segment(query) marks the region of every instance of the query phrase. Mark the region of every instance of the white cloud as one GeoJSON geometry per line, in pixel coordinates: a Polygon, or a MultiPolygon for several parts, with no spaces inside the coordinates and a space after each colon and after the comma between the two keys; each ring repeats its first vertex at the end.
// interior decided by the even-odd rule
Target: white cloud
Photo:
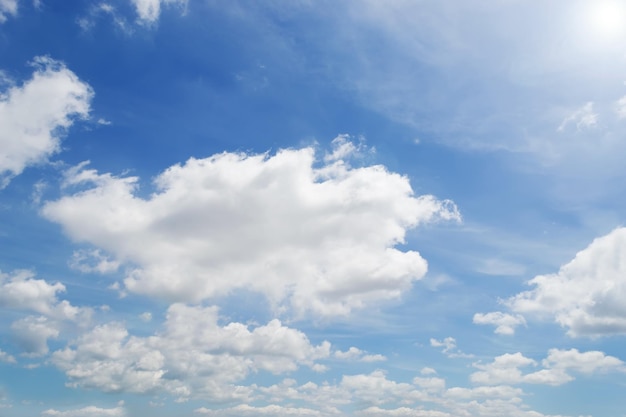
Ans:
{"type": "Polygon", "coordinates": [[[162,5],[177,5],[180,7],[185,8],[187,4],[187,0],[130,0],[134,5],[140,21],[143,24],[153,24],[158,21],[161,11],[162,5]]]}
{"type": "Polygon", "coordinates": [[[547,316],[552,317],[562,326],[567,328],[570,336],[586,336],[593,337],[620,334],[626,334],[626,305],[623,301],[626,297],[626,228],[618,228],[607,235],[596,239],[585,249],[576,254],[574,259],[560,268],[559,273],[537,276],[528,282],[535,288],[515,295],[504,303],[514,311],[520,313],[534,313],[540,317],[547,316]]]}
{"type": "Polygon", "coordinates": [[[288,407],[277,405],[271,405],[260,407],[256,407],[245,404],[243,404],[226,409],[219,409],[213,410],[202,407],[193,411],[199,414],[218,417],[236,416],[261,416],[268,415],[273,417],[294,416],[320,417],[339,414],[340,413],[334,413],[330,414],[317,410],[306,408],[288,407]]]}
{"type": "Polygon", "coordinates": [[[12,86],[6,91],[0,94],[0,187],[6,186],[12,177],[18,175],[28,166],[46,161],[46,159],[60,150],[61,135],[73,124],[75,118],[88,118],[93,91],[62,63],[46,57],[38,57],[32,62],[36,69],[32,78],[20,86],[12,86]]]}
{"type": "Polygon", "coordinates": [[[511,335],[515,333],[515,327],[522,325],[526,325],[526,322],[523,316],[519,315],[512,315],[500,312],[491,312],[486,314],[480,313],[476,313],[473,318],[473,323],[478,324],[496,325],[495,334],[511,335]]]}
{"type": "Polygon", "coordinates": [[[461,351],[457,346],[455,338],[451,337],[447,337],[441,341],[433,338],[430,339],[430,345],[433,347],[443,347],[442,352],[447,356],[451,358],[470,358],[474,356],[471,354],[466,354],[461,351]]]}
{"type": "Polygon", "coordinates": [[[406,177],[388,171],[382,166],[352,168],[340,160],[317,167],[314,148],[282,150],[272,156],[223,153],[204,159],[189,159],[185,164],[172,166],[154,179],[158,190],[146,199],[135,196],[139,180],[135,177],[117,177],[87,169],[82,164],[67,172],[66,187],[81,187],[79,191],[45,204],[41,212],[48,219],[59,223],[74,241],[87,242],[133,265],[124,282],[127,290],[174,301],[194,302],[226,294],[235,289],[243,288],[265,294],[277,310],[290,306],[297,316],[310,313],[326,316],[344,315],[371,302],[396,298],[426,273],[427,263],[416,251],[402,251],[394,247],[405,240],[406,231],[423,223],[441,220],[461,220],[457,208],[450,200],[440,201],[429,195],[415,196],[406,177]]]}
{"type": "Polygon", "coordinates": [[[621,360],[598,351],[590,351],[582,353],[575,349],[565,350],[551,349],[546,357],[541,363],[544,368],[537,371],[523,374],[520,368],[535,367],[539,364],[535,360],[525,357],[521,353],[507,354],[496,357],[492,363],[487,364],[475,363],[473,366],[481,370],[470,375],[470,380],[474,383],[488,385],[511,384],[528,383],[532,384],[559,385],[572,381],[574,377],[570,375],[568,371],[590,374],[597,372],[625,372],[626,368],[621,360]]]}
{"type": "Polygon", "coordinates": [[[583,106],[572,113],[566,117],[558,127],[557,131],[561,132],[565,130],[568,126],[573,124],[576,128],[577,131],[593,127],[597,125],[598,118],[598,114],[593,111],[593,102],[588,102],[583,106]]]}
{"type": "Polygon", "coordinates": [[[522,389],[504,385],[498,385],[496,386],[482,386],[471,388],[453,387],[445,391],[445,396],[450,398],[461,399],[494,398],[507,398],[507,399],[519,397],[523,394],[522,389]]]}
{"type": "Polygon", "coordinates": [[[9,363],[16,363],[16,361],[14,357],[6,352],[0,350],[0,362],[9,363]]]}
{"type": "Polygon", "coordinates": [[[57,338],[60,333],[56,323],[43,316],[36,317],[34,316],[29,316],[12,323],[11,328],[18,344],[24,353],[30,356],[40,356],[48,353],[48,349],[47,342],[49,338],[57,338]]]}
{"type": "Polygon", "coordinates": [[[387,359],[384,355],[376,354],[368,354],[364,351],[355,347],[351,347],[346,351],[335,351],[334,356],[339,359],[348,360],[352,360],[366,362],[371,362],[384,361],[387,359]]]}
{"type": "Polygon", "coordinates": [[[101,251],[97,249],[87,250],[83,249],[74,251],[72,257],[68,263],[71,268],[84,273],[96,273],[105,274],[117,271],[121,263],[119,261],[112,259],[101,251]]]}
{"type": "Polygon", "coordinates": [[[626,367],[623,361],[615,357],[605,355],[603,352],[597,351],[580,352],[576,349],[565,350],[551,349],[547,358],[542,361],[542,364],[547,367],[557,369],[564,369],[576,371],[585,374],[591,374],[595,372],[626,371],[626,367]]]}
{"type": "Polygon", "coordinates": [[[477,368],[482,370],[471,374],[470,380],[474,383],[489,385],[512,384],[521,382],[522,378],[522,373],[519,368],[529,366],[536,366],[536,362],[532,359],[524,357],[520,352],[513,354],[506,354],[496,357],[492,363],[486,365],[478,363],[473,364],[477,368]]]}
{"type": "MultiPolygon", "coordinates": [[[[330,384],[326,382],[319,384],[309,382],[299,385],[292,379],[285,379],[281,383],[267,387],[256,387],[255,398],[277,404],[306,404],[307,408],[321,411],[326,414],[357,415],[388,416],[442,417],[446,416],[465,417],[498,417],[502,416],[525,417],[545,417],[540,413],[530,409],[521,399],[526,395],[521,388],[504,385],[477,386],[472,388],[456,387],[445,389],[446,381],[442,378],[416,378],[410,383],[394,381],[388,378],[384,371],[379,370],[370,374],[344,375],[338,384],[330,384]],[[343,412],[342,406],[350,407],[350,413],[343,412]]],[[[503,366],[514,366],[535,363],[518,353],[495,361],[503,366]]],[[[205,410],[210,415],[220,415],[218,411],[205,410]]]]}
{"type": "Polygon", "coordinates": [[[626,118],[626,96],[625,96],[621,98],[615,103],[615,110],[619,118],[622,119],[626,118]]]}
{"type": "Polygon", "coordinates": [[[402,407],[394,409],[385,409],[374,406],[361,411],[359,411],[357,415],[361,415],[377,417],[451,417],[450,413],[432,410],[426,410],[414,408],[402,407]]]}
{"type": "Polygon", "coordinates": [[[11,275],[0,272],[0,307],[23,311],[32,311],[59,320],[85,320],[90,314],[90,309],[72,306],[68,301],[64,300],[59,301],[57,298],[57,293],[65,292],[65,286],[60,283],[49,284],[47,281],[34,278],[34,274],[30,271],[24,270],[18,270],[11,275]]]}
{"type": "Polygon", "coordinates": [[[416,386],[408,383],[398,382],[388,379],[385,372],[380,369],[369,374],[349,375],[344,375],[340,383],[340,388],[350,393],[352,397],[357,399],[362,402],[373,405],[380,405],[392,402],[401,403],[410,403],[428,398],[428,395],[416,386]]]}
{"type": "Polygon", "coordinates": [[[79,409],[63,411],[53,410],[55,409],[49,409],[42,412],[42,416],[65,417],[122,417],[126,416],[126,412],[121,401],[116,408],[102,408],[94,406],[89,406],[79,409]]]}
{"type": "Polygon", "coordinates": [[[4,23],[7,19],[7,15],[17,16],[18,5],[17,0],[0,0],[0,23],[4,23]]]}
{"type": "Polygon", "coordinates": [[[166,391],[180,398],[199,397],[220,401],[247,398],[250,394],[250,388],[232,384],[245,378],[251,371],[266,371],[277,374],[296,370],[301,365],[312,367],[317,359],[326,358],[330,355],[330,344],[326,342],[314,347],[302,332],[283,326],[277,319],[251,330],[241,323],[230,323],[222,327],[218,325],[217,307],[192,307],[176,303],[169,307],[163,330],[153,336],[139,337],[131,335],[121,323],[110,323],[98,326],[80,337],[73,344],[62,350],[53,353],[52,362],[66,373],[74,386],[94,388],[109,392],[121,391],[142,393],[166,391]]]}

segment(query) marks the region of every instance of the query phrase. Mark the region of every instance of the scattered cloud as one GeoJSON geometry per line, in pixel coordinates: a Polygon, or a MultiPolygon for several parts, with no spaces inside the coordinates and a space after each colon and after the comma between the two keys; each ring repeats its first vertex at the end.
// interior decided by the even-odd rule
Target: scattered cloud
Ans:
{"type": "Polygon", "coordinates": [[[302,365],[313,367],[316,360],[330,357],[330,345],[327,341],[314,347],[302,332],[282,325],[279,320],[272,320],[267,324],[250,330],[246,325],[232,322],[224,326],[218,325],[218,311],[216,307],[197,307],[175,304],[168,308],[163,330],[153,336],[141,337],[131,335],[122,323],[114,322],[103,324],[84,334],[66,348],[53,353],[51,362],[64,371],[75,387],[96,388],[106,392],[121,392],[149,393],[164,391],[183,399],[195,397],[219,401],[239,399],[244,401],[250,394],[250,387],[232,385],[244,379],[251,371],[265,371],[277,374],[294,371],[302,365]]]}
{"type": "Polygon", "coordinates": [[[568,329],[568,334],[573,337],[587,336],[592,337],[626,334],[626,305],[622,302],[626,296],[626,228],[620,227],[606,235],[596,239],[585,249],[577,253],[574,259],[560,268],[559,273],[537,276],[528,282],[535,288],[516,295],[506,300],[505,304],[514,311],[523,314],[533,314],[539,317],[553,317],[556,322],[568,329]]]}
{"type": "Polygon", "coordinates": [[[89,406],[82,408],[73,410],[61,411],[53,409],[49,409],[42,412],[41,416],[66,417],[123,417],[127,415],[124,407],[124,403],[122,400],[117,407],[111,408],[102,408],[94,406],[89,406]]]}
{"type": "Polygon", "coordinates": [[[277,405],[271,405],[260,407],[256,407],[245,404],[242,404],[231,408],[211,410],[204,407],[194,410],[195,413],[208,416],[222,417],[235,416],[233,417],[242,416],[263,416],[268,415],[274,417],[293,416],[322,417],[332,415],[337,415],[340,413],[334,413],[330,414],[317,410],[306,408],[288,407],[277,405]]]}
{"type": "Polygon", "coordinates": [[[569,115],[564,119],[557,129],[558,132],[562,132],[570,125],[574,125],[578,131],[590,128],[596,126],[598,121],[598,114],[594,112],[593,107],[593,102],[589,102],[569,115]]]}
{"type": "Polygon", "coordinates": [[[333,356],[339,359],[346,360],[350,360],[366,362],[373,362],[384,361],[388,359],[384,355],[376,354],[368,354],[364,351],[355,347],[351,347],[345,352],[339,350],[334,352],[333,356]]]}
{"type": "Polygon", "coordinates": [[[140,23],[146,25],[152,25],[158,21],[161,11],[163,5],[176,5],[184,9],[187,7],[187,0],[130,0],[135,7],[138,17],[140,23]]]}
{"type": "Polygon", "coordinates": [[[493,362],[488,364],[474,363],[474,367],[481,370],[470,375],[470,379],[473,383],[485,385],[516,384],[523,383],[553,385],[561,385],[575,379],[568,372],[576,372],[586,374],[591,374],[597,372],[625,372],[626,368],[621,360],[598,351],[590,351],[582,353],[575,349],[565,350],[551,349],[546,357],[541,363],[544,368],[533,372],[525,373],[519,368],[538,367],[537,361],[524,356],[519,352],[512,354],[506,354],[496,357],[493,362]]]}
{"type": "Polygon", "coordinates": [[[87,307],[77,307],[72,305],[66,300],[59,300],[56,295],[65,291],[65,286],[60,283],[51,284],[44,280],[36,279],[32,271],[21,270],[8,274],[0,272],[0,307],[20,312],[37,313],[41,316],[27,316],[13,322],[11,328],[13,336],[25,355],[40,356],[48,353],[47,339],[59,337],[62,322],[71,322],[80,326],[85,326],[89,324],[92,316],[92,309],[87,307]]]}
{"type": "Polygon", "coordinates": [[[0,272],[0,307],[22,311],[36,312],[54,319],[75,321],[85,319],[90,313],[90,309],[72,306],[68,301],[64,300],[59,301],[57,297],[57,293],[65,292],[65,286],[60,283],[49,284],[46,280],[36,279],[34,273],[26,270],[19,270],[9,274],[0,272]]]}
{"type": "Polygon", "coordinates": [[[11,355],[4,351],[0,350],[0,362],[9,363],[16,363],[16,359],[11,355]]]}
{"type": "Polygon", "coordinates": [[[422,224],[439,220],[460,221],[459,211],[450,200],[441,201],[430,195],[415,196],[406,177],[390,172],[380,165],[352,168],[339,159],[315,168],[315,151],[311,148],[281,150],[272,156],[223,153],[204,159],[189,159],[185,164],[172,166],[154,179],[158,190],[147,199],[136,196],[138,178],[101,174],[81,164],[67,172],[66,188],[79,187],[80,191],[45,203],[42,210],[43,216],[62,225],[66,233],[75,241],[86,242],[134,265],[124,281],[127,290],[174,301],[194,302],[226,294],[235,289],[244,288],[265,294],[276,308],[286,309],[285,302],[298,317],[309,312],[324,316],[344,315],[371,302],[396,298],[426,273],[427,264],[417,251],[400,251],[394,246],[404,242],[406,231],[422,224]]]}
{"type": "Polygon", "coordinates": [[[98,273],[103,274],[112,273],[118,270],[121,262],[111,259],[108,255],[103,254],[101,250],[95,249],[90,250],[83,249],[74,251],[72,257],[68,263],[71,268],[84,273],[98,273]]]}
{"type": "Polygon", "coordinates": [[[447,357],[452,358],[470,358],[475,355],[463,353],[461,350],[457,348],[456,339],[452,337],[447,337],[441,341],[433,338],[430,339],[430,345],[433,347],[443,347],[442,351],[447,357]]]}
{"type": "Polygon", "coordinates": [[[62,63],[47,57],[37,57],[32,61],[35,68],[32,78],[20,86],[12,86],[0,94],[0,187],[5,187],[14,176],[18,175],[28,166],[46,161],[48,157],[59,152],[62,136],[77,118],[88,118],[93,92],[89,85],[82,81],[62,63]]]}
{"type": "Polygon", "coordinates": [[[18,9],[18,4],[17,0],[0,0],[0,23],[4,23],[7,19],[7,15],[16,16],[18,9]]]}
{"type": "Polygon", "coordinates": [[[29,356],[40,356],[48,353],[48,349],[47,342],[49,338],[57,338],[60,332],[57,327],[57,323],[43,316],[29,316],[11,323],[11,329],[18,344],[24,353],[29,356]]]}
{"type": "Polygon", "coordinates": [[[491,312],[486,314],[480,313],[476,313],[473,318],[473,324],[492,325],[496,326],[495,334],[512,335],[515,333],[515,328],[520,325],[526,325],[526,322],[523,316],[519,315],[512,315],[500,312],[491,312]]]}

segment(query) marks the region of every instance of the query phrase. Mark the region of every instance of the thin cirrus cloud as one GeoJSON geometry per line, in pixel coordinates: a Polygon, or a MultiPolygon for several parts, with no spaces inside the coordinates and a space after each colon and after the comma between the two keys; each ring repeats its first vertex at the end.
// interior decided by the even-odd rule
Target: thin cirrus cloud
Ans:
{"type": "Polygon", "coordinates": [[[44,217],[63,226],[66,233],[75,241],[88,243],[135,267],[129,267],[124,283],[127,290],[172,301],[196,302],[242,288],[264,294],[277,309],[291,308],[297,317],[311,312],[322,316],[345,315],[372,302],[396,298],[426,273],[427,263],[415,250],[402,251],[394,246],[404,242],[406,231],[422,224],[439,220],[460,221],[460,215],[453,202],[428,195],[415,196],[407,178],[378,165],[354,168],[342,159],[319,163],[312,148],[282,150],[271,156],[224,153],[201,159],[190,158],[185,164],[172,166],[155,178],[156,191],[147,198],[136,196],[140,179],[99,173],[82,165],[68,171],[66,181],[67,194],[58,200],[45,202],[41,211],[44,217]]]}
{"type": "Polygon", "coordinates": [[[36,57],[32,63],[35,68],[32,78],[20,85],[13,85],[0,94],[0,188],[5,187],[13,177],[20,174],[26,167],[46,161],[48,157],[59,152],[63,133],[78,119],[89,117],[91,99],[94,94],[90,86],[81,80],[62,63],[47,57],[36,57]]]}

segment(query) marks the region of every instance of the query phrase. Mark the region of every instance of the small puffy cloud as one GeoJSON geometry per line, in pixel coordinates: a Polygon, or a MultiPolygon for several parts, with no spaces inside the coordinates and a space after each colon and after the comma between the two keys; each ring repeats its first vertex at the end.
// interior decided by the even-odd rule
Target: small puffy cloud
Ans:
{"type": "Polygon", "coordinates": [[[82,164],[67,172],[66,191],[78,187],[78,191],[43,205],[42,216],[62,225],[66,233],[76,241],[89,243],[129,265],[125,284],[126,290],[179,302],[197,302],[243,288],[264,294],[278,310],[290,307],[297,316],[312,313],[324,316],[345,315],[372,302],[397,298],[426,273],[427,264],[417,251],[397,249],[396,245],[404,242],[407,230],[437,220],[461,220],[457,208],[450,200],[440,201],[430,195],[415,196],[406,177],[390,172],[380,165],[352,168],[341,159],[317,166],[314,148],[280,150],[274,156],[222,153],[203,159],[189,159],[185,164],[172,166],[155,178],[157,191],[145,199],[136,196],[138,178],[100,174],[82,164]]]}
{"type": "Polygon", "coordinates": [[[34,316],[29,316],[16,321],[11,325],[11,329],[18,344],[25,354],[31,356],[38,356],[45,355],[48,351],[47,342],[49,338],[57,338],[60,332],[57,327],[56,323],[43,316],[36,317],[34,316]]]}
{"type": "Polygon", "coordinates": [[[68,263],[71,268],[84,273],[95,273],[104,274],[116,272],[121,264],[119,261],[112,259],[101,251],[97,249],[87,250],[83,249],[74,251],[72,257],[68,263]]]}
{"type": "Polygon", "coordinates": [[[626,368],[621,360],[598,351],[580,352],[576,349],[565,350],[551,349],[546,357],[541,363],[544,369],[524,374],[520,368],[535,367],[539,365],[535,360],[525,357],[521,353],[507,354],[496,357],[492,363],[487,364],[475,363],[473,366],[481,370],[470,375],[470,380],[474,383],[486,385],[515,384],[524,383],[550,385],[561,385],[575,379],[568,372],[576,372],[586,374],[590,374],[598,372],[625,372],[626,368]]]}
{"type": "Polygon", "coordinates": [[[586,248],[578,253],[573,260],[561,267],[558,273],[538,276],[528,282],[535,288],[515,295],[504,302],[516,313],[533,314],[539,317],[553,317],[556,322],[568,329],[568,334],[573,337],[586,336],[591,337],[626,334],[626,305],[623,301],[626,297],[626,228],[621,227],[616,229],[607,235],[596,239],[586,248]]]}
{"type": "Polygon", "coordinates": [[[576,349],[565,350],[551,349],[546,359],[541,362],[546,367],[557,369],[571,370],[585,374],[591,374],[597,372],[604,372],[615,371],[626,372],[626,367],[624,362],[617,358],[612,356],[606,356],[603,352],[597,351],[580,352],[576,349]]]}
{"type": "Polygon", "coordinates": [[[17,15],[18,8],[18,4],[17,0],[0,0],[0,24],[6,21],[8,15],[15,16],[17,15]]]}
{"type": "Polygon", "coordinates": [[[9,363],[16,363],[16,361],[14,357],[6,352],[0,350],[0,362],[9,363]]]}
{"type": "Polygon", "coordinates": [[[470,380],[474,383],[488,385],[511,384],[522,382],[522,373],[519,367],[536,366],[537,362],[532,359],[524,357],[520,352],[513,354],[506,354],[496,357],[492,363],[488,364],[475,363],[473,366],[481,370],[470,375],[470,380]]]}
{"type": "Polygon", "coordinates": [[[187,4],[187,0],[130,0],[135,7],[138,16],[139,22],[146,25],[150,25],[155,23],[158,21],[161,11],[162,5],[177,5],[180,7],[185,8],[187,4]]]}
{"type": "Polygon", "coordinates": [[[150,322],[152,319],[152,313],[148,312],[144,312],[139,316],[142,321],[146,322],[150,322]]]}
{"type": "Polygon", "coordinates": [[[232,384],[245,378],[252,371],[266,371],[277,374],[296,370],[301,365],[313,367],[317,359],[327,358],[330,354],[330,344],[326,342],[316,346],[312,345],[304,334],[297,330],[285,327],[277,319],[251,330],[242,323],[230,323],[225,326],[218,325],[217,307],[192,307],[180,304],[175,304],[169,307],[163,330],[153,336],[141,337],[131,335],[121,323],[114,322],[101,325],[82,335],[71,345],[52,354],[52,363],[65,372],[74,386],[100,389],[107,392],[127,392],[146,393],[164,391],[183,399],[198,397],[219,401],[247,398],[250,394],[250,388],[232,384]]]}
{"type": "Polygon", "coordinates": [[[570,125],[574,125],[578,131],[596,126],[598,119],[598,114],[593,111],[593,102],[588,102],[583,106],[572,113],[566,117],[558,127],[557,131],[562,132],[570,125]]]}
{"type": "Polygon", "coordinates": [[[111,408],[102,408],[94,406],[89,406],[82,408],[73,410],[61,411],[50,409],[46,410],[41,413],[42,416],[63,417],[123,417],[127,415],[123,402],[120,402],[117,407],[111,408]]]}
{"type": "Polygon", "coordinates": [[[433,347],[442,347],[442,353],[451,358],[470,358],[474,355],[464,353],[459,349],[457,348],[456,339],[452,337],[447,337],[443,340],[439,340],[432,338],[430,340],[430,345],[433,347]]]}
{"type": "Polygon", "coordinates": [[[384,361],[387,359],[384,355],[376,354],[370,354],[355,347],[351,347],[346,351],[334,351],[334,357],[344,360],[350,360],[366,362],[371,362],[384,361]]]}
{"type": "Polygon", "coordinates": [[[496,326],[495,332],[496,334],[511,335],[515,333],[515,327],[522,325],[526,325],[526,322],[523,316],[519,315],[512,315],[500,312],[491,312],[486,314],[476,313],[473,318],[473,324],[492,325],[496,326]]]}
{"type": "Polygon", "coordinates": [[[355,145],[355,143],[350,139],[350,135],[342,134],[335,137],[331,143],[332,153],[325,153],[324,160],[326,162],[343,161],[352,158],[362,156],[364,152],[368,152],[372,153],[376,150],[372,148],[368,150],[362,141],[355,145]]]}
{"type": "Polygon", "coordinates": [[[36,57],[33,62],[35,71],[31,79],[19,86],[12,86],[6,91],[0,93],[0,187],[7,185],[11,178],[19,174],[28,166],[46,161],[48,157],[59,151],[62,134],[73,124],[75,119],[88,117],[93,92],[89,85],[83,82],[61,62],[45,57],[36,57]]]}
{"type": "Polygon", "coordinates": [[[87,318],[90,315],[91,309],[72,306],[68,301],[64,300],[59,301],[57,297],[57,293],[65,292],[65,286],[60,283],[51,284],[44,280],[36,279],[31,271],[23,270],[17,270],[12,275],[0,272],[0,307],[23,311],[32,311],[57,320],[72,320],[74,321],[87,318]]]}

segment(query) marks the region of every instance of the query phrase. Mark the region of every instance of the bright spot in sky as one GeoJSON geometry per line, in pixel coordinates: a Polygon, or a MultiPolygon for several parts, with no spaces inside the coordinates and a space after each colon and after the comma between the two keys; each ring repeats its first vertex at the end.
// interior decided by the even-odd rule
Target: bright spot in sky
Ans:
{"type": "Polygon", "coordinates": [[[590,28],[592,36],[612,41],[621,40],[620,38],[626,34],[626,3],[620,0],[595,0],[590,1],[586,13],[589,20],[590,28]]]}

